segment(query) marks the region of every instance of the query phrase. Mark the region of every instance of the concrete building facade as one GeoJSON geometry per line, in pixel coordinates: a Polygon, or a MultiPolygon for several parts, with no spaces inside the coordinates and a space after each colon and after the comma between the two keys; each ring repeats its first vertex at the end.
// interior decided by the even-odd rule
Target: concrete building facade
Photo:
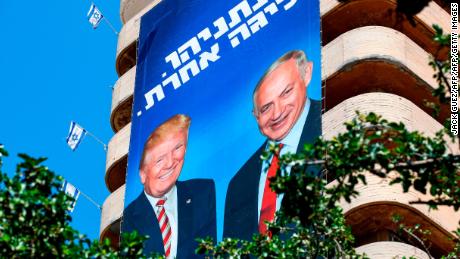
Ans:
{"type": "MultiPolygon", "coordinates": [[[[324,111],[322,119],[324,138],[330,138],[345,130],[343,123],[352,119],[357,109],[363,112],[373,111],[392,121],[401,121],[411,130],[417,130],[431,136],[442,127],[441,123],[449,114],[449,107],[442,107],[440,119],[436,120],[423,104],[425,100],[434,100],[430,92],[437,87],[432,68],[428,66],[428,57],[437,51],[432,39],[434,32],[430,25],[437,24],[447,32],[450,27],[450,15],[440,1],[433,1],[414,17],[413,24],[396,13],[396,0],[321,0],[320,9],[322,20],[322,61],[323,101],[324,111]]],[[[358,186],[360,196],[350,202],[341,204],[356,240],[357,251],[366,253],[372,258],[393,258],[397,256],[413,256],[417,258],[428,258],[427,254],[417,246],[396,235],[395,225],[390,222],[391,213],[403,215],[407,223],[418,223],[432,232],[429,242],[433,255],[439,256],[453,249],[453,242],[449,240],[460,219],[460,214],[446,207],[434,212],[421,205],[413,205],[408,202],[427,196],[415,191],[403,193],[400,186],[389,186],[386,181],[369,175],[368,184],[358,186]]],[[[120,222],[124,205],[126,167],[131,126],[130,122],[136,67],[136,43],[138,38],[141,16],[158,4],[160,0],[121,0],[120,13],[123,26],[119,34],[116,58],[116,69],[119,76],[113,91],[110,124],[115,133],[108,146],[105,179],[107,188],[111,193],[103,204],[100,233],[100,239],[108,237],[118,245],[120,222]]],[[[458,147],[451,144],[451,151],[458,154],[458,147]]]]}

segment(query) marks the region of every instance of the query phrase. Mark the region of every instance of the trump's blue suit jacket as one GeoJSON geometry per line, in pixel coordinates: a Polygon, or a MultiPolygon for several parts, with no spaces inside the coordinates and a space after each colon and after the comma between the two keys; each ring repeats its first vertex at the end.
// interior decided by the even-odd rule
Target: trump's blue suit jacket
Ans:
{"type": "MultiPolygon", "coordinates": [[[[228,187],[226,196],[224,222],[224,230],[223,237],[237,238],[247,240],[251,240],[254,233],[258,233],[258,226],[259,222],[258,215],[258,196],[260,176],[262,167],[262,162],[260,158],[266,146],[266,141],[249,159],[240,169],[237,173],[231,180],[228,187]]],[[[301,151],[306,143],[313,143],[314,140],[321,135],[321,102],[310,99],[311,105],[302,132],[297,152],[301,151]]]]}
{"type": "MultiPolygon", "coordinates": [[[[186,181],[176,181],[177,192],[178,224],[178,236],[177,253],[176,258],[202,258],[194,253],[198,245],[195,238],[204,238],[208,236],[216,240],[216,207],[215,188],[214,181],[210,179],[195,179],[186,181]]],[[[143,191],[124,211],[122,225],[122,232],[131,232],[136,230],[142,235],[147,235],[151,237],[144,242],[144,253],[149,254],[153,252],[164,254],[164,248],[161,233],[155,213],[143,191]]]]}

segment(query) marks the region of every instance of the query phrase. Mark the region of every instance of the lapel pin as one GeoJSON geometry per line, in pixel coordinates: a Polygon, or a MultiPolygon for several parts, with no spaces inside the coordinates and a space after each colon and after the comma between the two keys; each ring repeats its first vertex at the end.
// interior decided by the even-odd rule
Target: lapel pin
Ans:
{"type": "Polygon", "coordinates": [[[188,204],[192,203],[191,202],[191,199],[187,199],[186,202],[188,204]]]}

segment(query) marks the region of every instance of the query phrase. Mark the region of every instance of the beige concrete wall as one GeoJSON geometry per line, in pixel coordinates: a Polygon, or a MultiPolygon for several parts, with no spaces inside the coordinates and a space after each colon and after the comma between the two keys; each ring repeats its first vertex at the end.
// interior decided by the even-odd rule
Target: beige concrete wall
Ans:
{"type": "MultiPolygon", "coordinates": [[[[116,67],[118,68],[123,66],[120,63],[122,59],[121,58],[128,48],[132,47],[132,46],[137,40],[139,36],[140,24],[141,19],[142,15],[146,13],[160,2],[159,0],[152,1],[146,6],[130,18],[123,26],[120,31],[118,35],[118,39],[116,57],[116,67]]],[[[139,0],[139,3],[145,3],[144,0],[139,0]]],[[[131,59],[136,59],[136,57],[132,55],[131,59]]],[[[121,74],[118,75],[121,76],[121,74]]]]}
{"type": "Polygon", "coordinates": [[[137,39],[139,35],[140,23],[140,16],[129,20],[126,24],[124,24],[119,33],[118,37],[117,52],[116,51],[117,58],[121,52],[128,46],[135,42],[137,39]]]}
{"type": "MultiPolygon", "coordinates": [[[[424,215],[435,224],[437,228],[442,228],[446,233],[451,232],[456,230],[458,226],[460,218],[460,210],[458,213],[452,208],[444,206],[440,206],[437,210],[430,210],[427,205],[419,204],[411,204],[411,202],[421,200],[428,200],[432,197],[429,195],[423,194],[411,188],[407,193],[403,193],[401,184],[389,185],[391,178],[381,178],[370,173],[366,173],[367,186],[361,183],[357,185],[356,190],[360,193],[357,197],[352,199],[350,203],[343,201],[340,204],[346,214],[353,210],[358,209],[369,204],[400,204],[403,206],[419,212],[420,215],[424,215]]],[[[335,185],[335,180],[328,185],[330,186],[335,185]]]]}
{"type": "Polygon", "coordinates": [[[121,0],[120,3],[120,17],[122,21],[122,23],[125,23],[142,11],[142,10],[148,6],[149,6],[149,10],[158,4],[162,0],[121,0]]]}
{"type": "Polygon", "coordinates": [[[132,96],[134,92],[134,86],[136,71],[136,67],[133,67],[127,72],[118,79],[114,87],[114,89],[112,93],[112,104],[111,109],[112,113],[117,107],[118,106],[132,96]]]}
{"type": "Polygon", "coordinates": [[[357,248],[357,252],[363,254],[365,253],[369,258],[374,259],[400,259],[405,256],[407,258],[428,259],[429,257],[425,252],[413,246],[404,243],[396,242],[390,242],[377,242],[365,245],[357,248]]]}
{"type": "Polygon", "coordinates": [[[125,185],[123,185],[107,197],[102,207],[101,217],[100,232],[101,235],[104,232],[109,231],[110,226],[115,222],[121,218],[124,207],[125,185]]]}
{"type": "Polygon", "coordinates": [[[347,32],[341,35],[330,43],[323,47],[322,72],[322,79],[325,80],[348,64],[361,60],[375,58],[396,62],[406,67],[415,74],[432,87],[437,89],[437,84],[433,76],[433,70],[428,64],[428,60],[429,54],[421,48],[409,38],[400,32],[390,28],[379,26],[365,26],[347,32]]]}
{"type": "MultiPolygon", "coordinates": [[[[356,117],[356,111],[363,113],[373,112],[381,116],[389,121],[404,123],[407,129],[411,131],[418,131],[430,137],[434,137],[436,132],[442,129],[442,125],[421,109],[410,101],[398,95],[386,93],[366,93],[348,99],[339,104],[324,114],[322,120],[322,124],[323,138],[330,139],[338,134],[346,131],[344,123],[350,121],[356,117]]],[[[449,145],[450,152],[455,153],[460,153],[458,143],[452,143],[447,137],[446,140],[449,145]]]]}
{"type": "MultiPolygon", "coordinates": [[[[426,7],[419,13],[415,16],[421,20],[425,23],[430,26],[433,24],[437,24],[441,26],[445,32],[450,30],[450,18],[449,14],[436,3],[434,1],[430,1],[427,7],[426,7]]],[[[337,0],[320,0],[320,12],[321,16],[327,15],[330,12],[334,11],[334,9],[338,8],[344,3],[341,3],[337,0]]],[[[368,2],[371,4],[379,1],[393,3],[391,4],[396,5],[396,0],[355,0],[349,2],[368,2]]]]}
{"type": "MultiPolygon", "coordinates": [[[[126,173],[125,169],[126,165],[120,167],[115,166],[116,164],[121,162],[123,158],[127,156],[129,148],[130,137],[131,129],[131,124],[128,124],[122,129],[113,136],[108,145],[106,160],[106,168],[105,181],[107,186],[110,186],[112,181],[117,182],[117,179],[112,179],[115,177],[123,177],[126,173]],[[113,172],[116,170],[123,170],[119,172],[113,172]]],[[[107,188],[110,190],[111,188],[107,188]]]]}
{"type": "Polygon", "coordinates": [[[113,130],[116,132],[122,128],[131,121],[131,103],[127,103],[130,101],[132,102],[132,99],[134,91],[134,87],[136,71],[136,66],[128,71],[119,78],[116,83],[112,93],[112,101],[110,122],[113,130]]]}

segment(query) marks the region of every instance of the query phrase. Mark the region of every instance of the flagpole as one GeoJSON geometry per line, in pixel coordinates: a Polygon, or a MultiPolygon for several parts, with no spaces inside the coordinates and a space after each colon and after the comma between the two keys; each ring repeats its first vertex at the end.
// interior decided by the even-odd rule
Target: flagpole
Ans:
{"type": "Polygon", "coordinates": [[[98,138],[93,134],[87,130],[85,128],[86,134],[87,134],[94,138],[96,141],[103,145],[104,149],[104,151],[107,151],[107,145],[98,138]]]}
{"type": "Polygon", "coordinates": [[[87,195],[83,192],[80,190],[79,190],[82,195],[88,200],[101,210],[102,210],[102,207],[87,195]]]}
{"type": "Polygon", "coordinates": [[[118,33],[114,27],[106,17],[103,17],[103,19],[109,26],[116,35],[118,35],[118,33]]]}

